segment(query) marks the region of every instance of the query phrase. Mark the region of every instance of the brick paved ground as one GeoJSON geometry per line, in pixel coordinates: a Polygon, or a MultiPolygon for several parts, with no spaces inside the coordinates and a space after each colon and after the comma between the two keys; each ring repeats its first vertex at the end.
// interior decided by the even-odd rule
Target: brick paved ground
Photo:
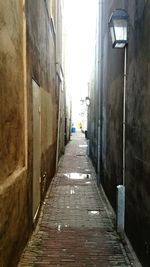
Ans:
{"type": "Polygon", "coordinates": [[[112,213],[107,204],[101,188],[98,192],[95,180],[95,175],[94,170],[90,161],[86,155],[86,142],[83,134],[79,133],[73,136],[72,140],[66,148],[66,152],[61,161],[58,172],[54,178],[51,185],[45,200],[38,225],[22,256],[21,260],[18,267],[51,267],[55,266],[76,267],[92,267],[96,266],[100,267],[117,266],[121,267],[130,266],[138,266],[128,248],[125,241],[122,243],[116,233],[112,220],[112,213]]]}

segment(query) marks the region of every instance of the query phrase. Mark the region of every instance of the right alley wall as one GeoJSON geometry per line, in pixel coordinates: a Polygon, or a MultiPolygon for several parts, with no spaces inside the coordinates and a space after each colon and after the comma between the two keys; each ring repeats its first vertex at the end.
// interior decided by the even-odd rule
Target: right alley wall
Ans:
{"type": "MultiPolygon", "coordinates": [[[[95,164],[96,159],[100,161],[100,176],[101,182],[110,201],[116,211],[116,186],[122,183],[122,147],[123,101],[123,79],[124,57],[124,49],[112,49],[108,26],[110,16],[113,10],[120,8],[127,10],[129,17],[129,42],[127,48],[127,84],[126,107],[126,172],[125,176],[126,198],[125,230],[139,258],[144,266],[149,266],[150,262],[150,172],[150,124],[149,120],[150,114],[150,39],[149,31],[150,27],[150,0],[134,0],[130,1],[118,0],[99,0],[101,17],[99,20],[99,37],[96,45],[99,49],[96,60],[96,70],[98,67],[98,78],[96,74],[95,89],[95,93],[91,91],[91,111],[90,117],[94,117],[94,106],[99,104],[99,118],[94,121],[95,126],[90,126],[94,124],[89,118],[89,127],[95,127],[100,137],[100,158],[97,154],[93,155],[93,145],[95,137],[89,135],[91,147],[90,146],[91,155],[95,164]],[[98,94],[99,100],[93,95],[98,94]],[[98,122],[100,126],[100,131],[98,131],[98,122]]],[[[96,145],[98,148],[98,137],[96,145]]]]}

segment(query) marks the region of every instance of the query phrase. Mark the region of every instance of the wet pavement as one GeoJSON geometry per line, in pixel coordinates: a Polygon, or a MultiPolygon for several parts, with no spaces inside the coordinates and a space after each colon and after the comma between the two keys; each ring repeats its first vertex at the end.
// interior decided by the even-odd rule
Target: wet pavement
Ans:
{"type": "Polygon", "coordinates": [[[52,182],[43,205],[39,221],[37,226],[22,256],[18,267],[51,267],[55,266],[76,267],[80,267],[84,266],[89,267],[102,267],[117,266],[121,267],[130,266],[139,266],[134,254],[127,244],[125,240],[121,241],[115,230],[113,215],[102,189],[98,189],[96,185],[95,172],[90,160],[86,155],[86,141],[82,133],[77,133],[72,136],[71,142],[67,145],[65,154],[60,161],[58,172],[52,182]]]}

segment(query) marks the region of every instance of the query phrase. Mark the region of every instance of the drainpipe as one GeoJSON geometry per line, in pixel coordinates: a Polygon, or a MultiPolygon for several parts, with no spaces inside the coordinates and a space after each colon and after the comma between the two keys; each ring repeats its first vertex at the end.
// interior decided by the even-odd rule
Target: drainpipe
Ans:
{"type": "Polygon", "coordinates": [[[97,87],[98,91],[98,115],[97,130],[98,138],[97,142],[98,147],[97,160],[97,184],[99,187],[100,183],[101,168],[102,148],[102,68],[103,50],[103,41],[102,34],[103,12],[103,0],[99,0],[99,13],[98,30],[99,28],[98,37],[98,83],[97,87]]]}
{"type": "Polygon", "coordinates": [[[125,158],[125,149],[126,143],[125,145],[126,129],[126,92],[127,76],[127,48],[125,45],[124,56],[124,84],[123,99],[123,179],[122,183],[125,187],[125,167],[126,163],[125,158]]]}
{"type": "Polygon", "coordinates": [[[58,77],[59,83],[59,97],[58,112],[58,117],[57,132],[57,140],[56,155],[56,172],[58,167],[59,153],[59,149],[60,135],[60,122],[61,108],[61,90],[60,81],[58,77]]]}
{"type": "Polygon", "coordinates": [[[123,98],[123,155],[122,153],[123,159],[122,179],[122,185],[118,185],[117,188],[117,231],[119,234],[123,234],[124,233],[125,215],[125,169],[126,165],[125,154],[126,142],[125,144],[126,134],[126,94],[127,76],[127,48],[125,45],[124,56],[124,79],[123,98]]]}

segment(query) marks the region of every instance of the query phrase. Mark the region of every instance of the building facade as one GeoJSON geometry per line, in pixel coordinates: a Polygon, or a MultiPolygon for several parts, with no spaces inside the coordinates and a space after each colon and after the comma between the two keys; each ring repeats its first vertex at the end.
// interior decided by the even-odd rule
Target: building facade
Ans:
{"type": "Polygon", "coordinates": [[[48,187],[54,175],[56,166],[56,157],[58,161],[60,153],[64,146],[64,130],[65,126],[64,109],[64,79],[62,59],[62,21],[63,3],[61,0],[53,1],[47,0],[27,1],[23,0],[17,1],[0,1],[0,37],[1,41],[0,48],[0,112],[0,214],[0,266],[16,266],[18,258],[28,239],[37,220],[42,202],[48,187]],[[61,127],[59,119],[61,119],[61,127]],[[57,136],[59,139],[57,143],[57,136]]]}
{"type": "Polygon", "coordinates": [[[97,170],[98,181],[100,180],[111,203],[116,212],[116,186],[122,184],[123,162],[122,156],[123,152],[123,91],[124,57],[124,49],[113,49],[111,43],[108,25],[110,16],[113,10],[120,8],[124,9],[128,12],[129,18],[129,41],[127,47],[127,81],[126,104],[126,121],[125,126],[126,130],[125,151],[125,162],[126,160],[125,173],[126,207],[125,212],[125,231],[129,238],[143,266],[149,266],[150,260],[150,184],[150,139],[149,135],[150,125],[149,121],[150,111],[150,85],[149,81],[150,73],[150,39],[148,34],[150,22],[150,1],[140,0],[127,1],[121,0],[99,0],[99,14],[96,50],[95,79],[95,85],[90,94],[91,100],[91,107],[89,121],[90,145],[90,153],[97,170]]]}

